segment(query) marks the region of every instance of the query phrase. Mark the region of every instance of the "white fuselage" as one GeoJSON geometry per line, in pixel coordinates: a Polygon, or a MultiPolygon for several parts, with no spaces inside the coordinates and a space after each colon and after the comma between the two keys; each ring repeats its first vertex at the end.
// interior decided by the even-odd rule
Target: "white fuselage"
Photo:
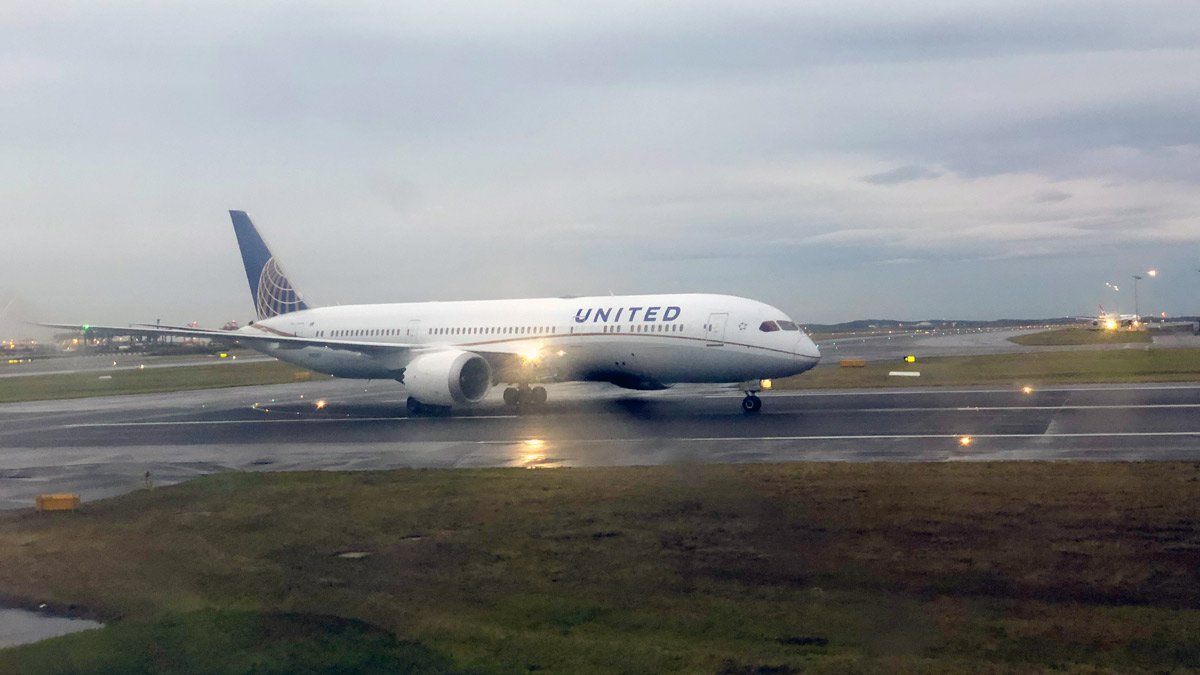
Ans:
{"type": "Polygon", "coordinates": [[[758,301],[725,295],[681,294],[333,306],[298,311],[258,321],[241,331],[356,342],[413,345],[412,350],[369,354],[322,346],[250,345],[281,360],[339,377],[380,379],[397,377],[410,359],[433,350],[454,349],[479,353],[492,362],[503,356],[526,356],[538,362],[550,381],[586,380],[611,382],[634,388],[654,388],[680,382],[737,382],[789,376],[812,368],[821,357],[816,346],[801,329],[762,330],[765,321],[791,323],[782,311],[758,301]]]}

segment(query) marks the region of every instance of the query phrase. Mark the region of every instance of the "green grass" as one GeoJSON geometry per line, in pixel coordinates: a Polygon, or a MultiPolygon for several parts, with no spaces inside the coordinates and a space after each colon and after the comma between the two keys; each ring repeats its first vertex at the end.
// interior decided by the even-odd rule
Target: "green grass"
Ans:
{"type": "Polygon", "coordinates": [[[1013,343],[1028,346],[1052,346],[1136,343],[1152,343],[1152,336],[1148,331],[1140,330],[1092,330],[1080,328],[1065,328],[1036,333],[1020,335],[1008,338],[1013,343]]]}
{"type": "Polygon", "coordinates": [[[1056,384],[1193,381],[1200,380],[1200,349],[1133,349],[1101,351],[1064,351],[921,359],[912,364],[896,361],[869,362],[863,368],[842,368],[834,362],[793,377],[775,380],[774,387],[782,389],[863,388],[878,387],[954,385],[995,385],[1014,386],[1056,384]],[[921,377],[890,377],[889,371],[917,371],[921,377]]]}
{"type": "Polygon", "coordinates": [[[422,646],[397,640],[394,635],[365,623],[328,616],[239,611],[205,610],[185,613],[166,613],[149,620],[121,622],[100,630],[82,632],[33,645],[0,655],[6,673],[42,673],[58,675],[148,675],[159,673],[207,675],[290,675],[294,673],[338,673],[434,675],[452,670],[451,660],[422,646]]]}
{"type": "Polygon", "coordinates": [[[283,383],[306,379],[326,377],[284,362],[273,362],[227,363],[197,366],[189,366],[67,374],[39,375],[0,378],[0,403],[9,402],[133,394],[283,383]],[[112,379],[99,379],[109,375],[112,379]]]}
{"type": "Polygon", "coordinates": [[[378,672],[348,661],[361,651],[417,661],[439,672],[516,673],[1196,673],[1200,656],[1200,463],[957,463],[949,464],[810,464],[539,470],[472,470],[214,475],[176,486],[88,504],[77,515],[0,515],[0,594],[18,603],[46,603],[115,622],[108,628],[0,653],[0,672],[198,672],[186,665],[212,656],[213,672],[286,671],[296,651],[257,627],[272,617],[332,616],[357,623],[304,656],[325,665],[295,672],[378,672]],[[54,669],[64,654],[103,654],[108,671],[54,669]],[[140,669],[155,649],[163,655],[150,670],[140,669]],[[337,557],[348,550],[372,553],[361,560],[337,557]]]}

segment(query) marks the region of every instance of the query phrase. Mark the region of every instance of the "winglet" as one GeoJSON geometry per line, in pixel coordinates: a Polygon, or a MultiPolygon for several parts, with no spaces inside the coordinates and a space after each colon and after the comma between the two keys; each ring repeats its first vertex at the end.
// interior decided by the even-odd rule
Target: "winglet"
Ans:
{"type": "Polygon", "coordinates": [[[269,250],[245,211],[231,210],[230,214],[239,246],[258,318],[262,319],[309,308],[295,289],[269,250]]]}

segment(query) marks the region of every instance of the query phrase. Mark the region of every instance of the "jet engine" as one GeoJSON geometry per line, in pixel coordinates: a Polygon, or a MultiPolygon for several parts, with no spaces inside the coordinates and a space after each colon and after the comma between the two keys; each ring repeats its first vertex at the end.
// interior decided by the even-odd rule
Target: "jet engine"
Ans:
{"type": "Polygon", "coordinates": [[[403,381],[410,396],[427,405],[451,406],[478,402],[483,399],[492,383],[492,371],[487,361],[479,355],[459,350],[446,350],[421,354],[408,363],[404,371],[403,381]]]}

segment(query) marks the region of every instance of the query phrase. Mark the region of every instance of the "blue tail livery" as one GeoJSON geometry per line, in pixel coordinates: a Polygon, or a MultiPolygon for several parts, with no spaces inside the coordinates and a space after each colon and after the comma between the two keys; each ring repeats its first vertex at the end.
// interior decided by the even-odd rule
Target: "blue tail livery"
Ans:
{"type": "Polygon", "coordinates": [[[294,288],[281,267],[271,253],[248,216],[244,211],[231,210],[230,214],[243,260],[258,319],[263,319],[296,311],[309,309],[299,292],[294,288]]]}

